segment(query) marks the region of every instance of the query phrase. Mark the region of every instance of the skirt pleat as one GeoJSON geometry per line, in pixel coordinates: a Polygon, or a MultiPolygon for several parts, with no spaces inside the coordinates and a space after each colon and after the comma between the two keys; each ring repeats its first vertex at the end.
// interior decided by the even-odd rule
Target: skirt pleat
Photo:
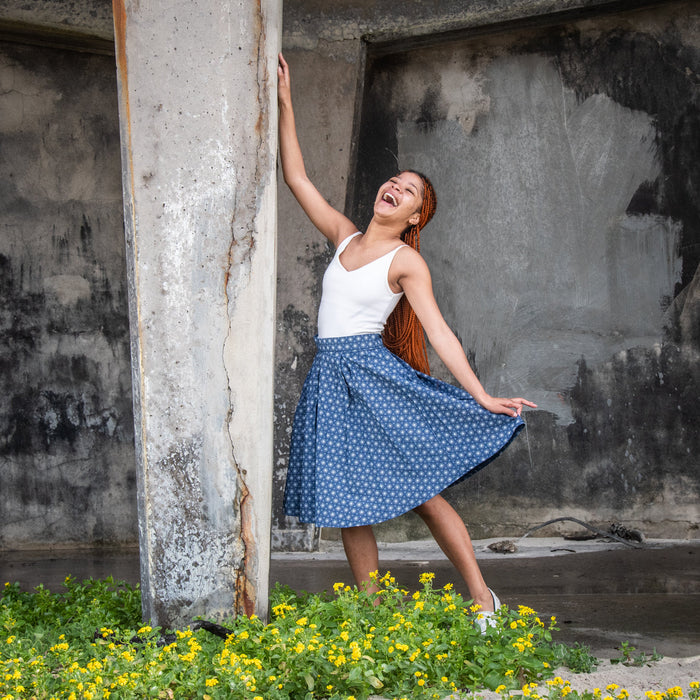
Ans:
{"type": "Polygon", "coordinates": [[[284,503],[286,513],[318,526],[347,527],[378,523],[400,515],[429,500],[449,486],[475,473],[508,444],[523,424],[522,418],[490,413],[462,389],[418,372],[385,348],[379,335],[361,335],[336,338],[317,338],[317,354],[305,382],[294,419],[284,503]]]}

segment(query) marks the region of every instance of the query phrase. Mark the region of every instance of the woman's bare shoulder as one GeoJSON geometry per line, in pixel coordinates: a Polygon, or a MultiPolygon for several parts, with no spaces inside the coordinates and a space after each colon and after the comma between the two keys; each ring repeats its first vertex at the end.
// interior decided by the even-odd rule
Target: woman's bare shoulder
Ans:
{"type": "Polygon", "coordinates": [[[423,257],[420,253],[410,246],[406,245],[400,247],[396,254],[395,259],[397,266],[402,269],[420,271],[428,271],[428,266],[423,257]]]}

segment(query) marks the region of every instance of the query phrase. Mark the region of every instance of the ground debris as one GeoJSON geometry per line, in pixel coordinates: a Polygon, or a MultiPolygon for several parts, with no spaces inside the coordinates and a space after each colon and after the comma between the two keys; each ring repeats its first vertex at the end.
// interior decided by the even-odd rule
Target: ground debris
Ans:
{"type": "Polygon", "coordinates": [[[645,536],[640,530],[632,528],[628,528],[622,524],[617,522],[613,522],[610,527],[610,533],[622,539],[631,541],[642,542],[645,540],[645,536]]]}
{"type": "Polygon", "coordinates": [[[513,541],[509,540],[504,540],[496,542],[487,545],[487,548],[496,553],[504,554],[515,553],[517,550],[517,546],[513,541]]]}

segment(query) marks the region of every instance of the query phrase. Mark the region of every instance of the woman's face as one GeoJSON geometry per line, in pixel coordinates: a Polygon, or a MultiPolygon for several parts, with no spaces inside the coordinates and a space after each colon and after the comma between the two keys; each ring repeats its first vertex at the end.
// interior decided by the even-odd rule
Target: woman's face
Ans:
{"type": "Polygon", "coordinates": [[[404,171],[393,177],[379,188],[374,206],[374,212],[376,216],[400,220],[406,225],[412,225],[418,222],[423,199],[423,183],[421,177],[412,172],[404,171]]]}

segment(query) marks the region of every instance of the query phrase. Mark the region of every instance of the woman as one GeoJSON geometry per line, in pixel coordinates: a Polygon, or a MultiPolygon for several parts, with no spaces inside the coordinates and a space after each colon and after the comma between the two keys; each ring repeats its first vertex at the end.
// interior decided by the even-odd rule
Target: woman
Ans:
{"type": "Polygon", "coordinates": [[[439,492],[473,472],[504,447],[522,425],[521,408],[536,405],[522,398],[494,398],[485,391],[471,368],[460,343],[442,317],[433,294],[430,273],[418,250],[418,235],[435,211],[435,193],[428,179],[415,171],[402,171],[381,186],[375,199],[372,220],[363,235],[345,215],[330,206],[307,177],[297,136],[291,98],[289,66],[280,53],[278,72],[279,130],[280,156],[285,182],[314,225],[337,249],[326,272],[318,321],[317,353],[296,410],[285,496],[285,511],[305,522],[341,528],[345,551],[356,582],[370,592],[376,590],[369,573],[378,570],[378,549],[371,526],[412,509],[425,521],[437,542],[464,579],[474,602],[490,615],[500,604],[483,580],[465,524],[439,492]],[[423,329],[435,351],[465,390],[428,377],[423,329]]]}

